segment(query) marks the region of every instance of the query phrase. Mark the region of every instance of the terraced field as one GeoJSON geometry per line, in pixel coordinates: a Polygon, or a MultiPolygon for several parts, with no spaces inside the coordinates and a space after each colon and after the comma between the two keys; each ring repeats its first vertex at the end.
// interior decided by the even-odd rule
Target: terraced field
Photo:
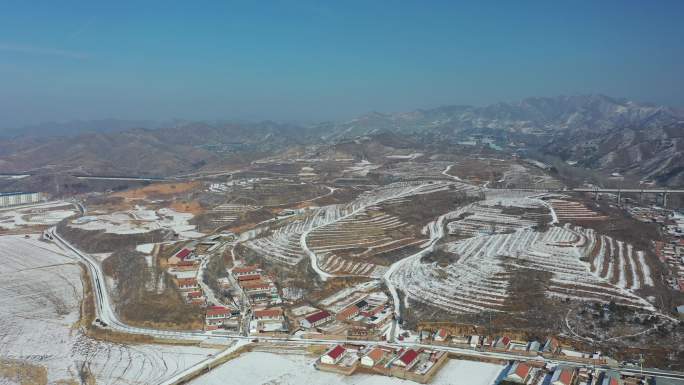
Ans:
{"type": "Polygon", "coordinates": [[[312,251],[319,257],[321,269],[329,273],[336,274],[364,275],[381,276],[384,271],[383,267],[362,261],[374,255],[393,252],[414,245],[424,242],[426,238],[416,238],[409,234],[401,232],[410,226],[398,218],[384,213],[376,206],[372,206],[357,214],[318,228],[309,234],[308,243],[312,251]]]}
{"type": "MultiPolygon", "coordinates": [[[[526,228],[531,228],[537,224],[542,217],[548,215],[535,212],[529,212],[519,215],[508,213],[507,210],[514,204],[520,204],[516,201],[512,201],[488,200],[481,203],[472,205],[466,212],[463,219],[456,220],[449,222],[447,226],[449,234],[467,237],[500,233],[507,233],[526,228]]],[[[528,200],[525,207],[517,206],[512,206],[527,209],[541,209],[545,206],[539,202],[528,200]]]]}
{"type": "MultiPolygon", "coordinates": [[[[458,217],[467,212],[474,213],[467,218],[484,218],[507,230],[507,233],[492,233],[484,234],[478,230],[472,232],[469,238],[452,242],[446,245],[446,250],[455,255],[454,262],[445,266],[415,258],[404,264],[391,277],[393,283],[405,293],[410,300],[431,304],[455,313],[477,313],[483,311],[504,311],[509,297],[510,273],[519,268],[536,270],[553,273],[546,293],[548,297],[568,298],[578,301],[614,302],[628,306],[651,309],[652,305],[636,294],[634,290],[654,283],[642,252],[635,251],[631,245],[615,241],[607,237],[597,237],[592,230],[569,226],[552,226],[542,233],[533,229],[523,219],[516,224],[512,215],[502,215],[492,212],[491,207],[498,206],[497,199],[490,199],[458,210],[449,216],[458,217]]],[[[537,199],[522,199],[517,201],[508,199],[506,205],[516,204],[526,207],[540,207],[537,199]]],[[[451,226],[462,230],[470,228],[459,222],[451,226]]]]}
{"type": "Polygon", "coordinates": [[[636,290],[648,286],[653,286],[654,284],[650,268],[646,262],[644,252],[635,250],[631,244],[615,240],[610,237],[603,235],[598,235],[594,230],[575,227],[576,231],[581,232],[587,243],[586,247],[587,253],[586,258],[589,260],[591,273],[608,281],[613,284],[625,289],[636,290]]]}
{"type": "Polygon", "coordinates": [[[608,217],[599,214],[588,208],[583,204],[579,202],[557,199],[551,199],[549,201],[556,213],[560,221],[571,220],[579,221],[596,220],[604,220],[608,217]]]}
{"type": "Polygon", "coordinates": [[[422,194],[428,194],[453,188],[467,189],[468,185],[445,181],[429,181],[427,182],[399,182],[377,188],[362,194],[355,200],[347,204],[331,205],[309,210],[304,214],[289,219],[266,236],[249,241],[245,244],[264,258],[273,262],[295,265],[306,257],[310,257],[314,263],[313,267],[323,276],[334,275],[380,276],[384,269],[363,260],[375,254],[403,248],[415,244],[420,243],[420,239],[400,235],[405,224],[401,219],[383,213],[378,206],[383,203],[395,203],[406,197],[422,194]]]}
{"type": "Polygon", "coordinates": [[[228,203],[216,206],[210,210],[212,214],[216,214],[211,220],[211,222],[218,226],[222,226],[229,225],[236,221],[240,216],[243,213],[260,209],[259,206],[248,205],[238,204],[232,204],[228,203]]]}

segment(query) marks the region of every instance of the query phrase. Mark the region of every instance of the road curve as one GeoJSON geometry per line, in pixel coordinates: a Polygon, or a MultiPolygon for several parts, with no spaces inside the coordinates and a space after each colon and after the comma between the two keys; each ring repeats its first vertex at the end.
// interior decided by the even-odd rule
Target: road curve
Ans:
{"type": "MultiPolygon", "coordinates": [[[[112,300],[106,288],[105,276],[100,264],[95,258],[75,247],[58,234],[54,226],[46,231],[58,245],[71,252],[85,264],[92,282],[95,301],[96,317],[107,323],[109,329],[125,333],[150,336],[155,338],[185,340],[201,342],[207,340],[242,341],[256,339],[266,342],[304,345],[326,345],[347,343],[347,340],[310,339],[286,337],[251,336],[245,336],[230,334],[226,332],[196,331],[176,331],[137,327],[126,324],[119,319],[115,311],[112,300]]],[[[523,356],[507,352],[492,352],[473,349],[418,343],[406,341],[394,342],[384,342],[373,340],[354,340],[354,343],[367,345],[380,344],[398,348],[409,346],[436,349],[474,358],[493,358],[505,360],[540,360],[552,365],[562,364],[575,367],[588,366],[577,362],[553,358],[523,356]]],[[[663,371],[656,369],[644,368],[644,373],[665,376],[672,378],[684,379],[684,373],[663,371]]],[[[208,368],[214,360],[202,363],[208,368]]],[[[600,370],[613,369],[608,367],[595,367],[600,370]]],[[[624,372],[637,372],[634,370],[625,368],[624,372]]],[[[433,229],[438,235],[440,229],[433,229]]],[[[436,222],[437,228],[442,223],[436,222]]]]}

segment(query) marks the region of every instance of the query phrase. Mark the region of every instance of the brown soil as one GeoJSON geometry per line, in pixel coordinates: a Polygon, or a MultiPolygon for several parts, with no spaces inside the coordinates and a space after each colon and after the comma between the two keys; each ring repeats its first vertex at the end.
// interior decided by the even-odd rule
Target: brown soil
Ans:
{"type": "Polygon", "coordinates": [[[113,194],[113,196],[119,196],[128,199],[146,199],[157,196],[168,196],[192,191],[200,187],[201,183],[197,181],[192,182],[164,183],[156,183],[137,189],[125,191],[113,194]]]}
{"type": "Polygon", "coordinates": [[[200,214],[204,211],[199,202],[195,201],[182,201],[176,200],[171,203],[170,208],[178,212],[189,213],[196,215],[200,214]]]}
{"type": "Polygon", "coordinates": [[[21,385],[43,385],[47,384],[47,370],[45,367],[18,360],[0,358],[0,379],[4,378],[9,380],[10,383],[18,383],[21,385]]]}

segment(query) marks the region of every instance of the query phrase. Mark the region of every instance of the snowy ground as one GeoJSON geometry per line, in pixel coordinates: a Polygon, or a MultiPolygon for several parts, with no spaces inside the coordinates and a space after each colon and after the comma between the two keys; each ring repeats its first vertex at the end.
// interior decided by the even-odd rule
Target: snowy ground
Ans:
{"type": "Polygon", "coordinates": [[[42,226],[53,225],[64,219],[77,214],[77,211],[71,203],[63,202],[49,202],[30,206],[11,209],[6,209],[0,210],[0,229],[15,229],[20,227],[35,226],[42,226]]]}
{"type": "Polygon", "coordinates": [[[77,264],[63,251],[51,244],[40,241],[35,234],[28,239],[21,236],[0,236],[0,326],[0,357],[23,360],[47,368],[49,384],[64,379],[76,379],[84,361],[98,384],[149,384],[170,376],[203,359],[215,350],[190,347],[140,345],[131,346],[95,341],[85,336],[75,325],[79,319],[79,307],[82,296],[81,271],[77,264]]]}
{"type": "MultiPolygon", "coordinates": [[[[357,374],[350,376],[345,376],[316,370],[313,366],[314,358],[305,355],[279,354],[259,352],[252,352],[243,355],[192,381],[192,385],[223,385],[229,383],[249,385],[263,384],[296,385],[302,384],[313,385],[343,384],[352,385],[415,385],[415,382],[377,375],[357,374]]],[[[450,360],[433,379],[430,383],[434,385],[450,385],[457,384],[480,385],[492,385],[494,381],[504,366],[470,361],[450,360]]]]}
{"type": "Polygon", "coordinates": [[[189,213],[181,213],[169,208],[163,208],[156,210],[152,210],[142,206],[137,206],[131,210],[104,214],[84,216],[73,221],[70,226],[81,229],[88,230],[104,230],[109,233],[120,234],[132,234],[145,233],[159,229],[167,229],[171,230],[185,238],[197,238],[205,235],[197,231],[196,226],[188,223],[194,216],[189,213]]]}
{"type": "Polygon", "coordinates": [[[412,257],[406,258],[391,267],[387,276],[391,292],[393,284],[411,300],[430,304],[455,313],[477,313],[483,311],[502,311],[509,294],[509,271],[523,267],[553,273],[546,295],[552,297],[595,301],[607,303],[613,301],[623,305],[652,310],[652,305],[636,294],[635,290],[652,284],[653,278],[642,254],[634,249],[632,245],[616,242],[605,236],[599,237],[592,231],[574,226],[551,226],[542,233],[531,228],[535,221],[516,215],[505,215],[495,207],[504,206],[524,208],[537,207],[543,202],[535,198],[523,198],[503,193],[498,193],[485,200],[446,214],[448,219],[458,219],[449,223],[449,229],[454,230],[460,235],[470,237],[445,244],[445,251],[453,253],[456,261],[446,266],[412,257]],[[463,219],[459,219],[465,211],[473,214],[463,219]],[[489,227],[507,230],[503,233],[498,233],[489,227]]]}

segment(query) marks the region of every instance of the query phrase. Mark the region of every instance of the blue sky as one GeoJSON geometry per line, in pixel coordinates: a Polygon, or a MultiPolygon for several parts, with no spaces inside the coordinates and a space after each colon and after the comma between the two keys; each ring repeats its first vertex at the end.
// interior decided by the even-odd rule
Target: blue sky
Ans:
{"type": "Polygon", "coordinates": [[[136,1],[96,2],[95,1],[0,1],[0,128],[51,120],[116,118],[164,120],[173,118],[196,119],[271,119],[297,121],[344,119],[372,110],[392,112],[450,104],[485,104],[534,96],[588,93],[601,93],[684,108],[684,1],[470,1],[345,1],[341,2],[305,1],[136,1]]]}

